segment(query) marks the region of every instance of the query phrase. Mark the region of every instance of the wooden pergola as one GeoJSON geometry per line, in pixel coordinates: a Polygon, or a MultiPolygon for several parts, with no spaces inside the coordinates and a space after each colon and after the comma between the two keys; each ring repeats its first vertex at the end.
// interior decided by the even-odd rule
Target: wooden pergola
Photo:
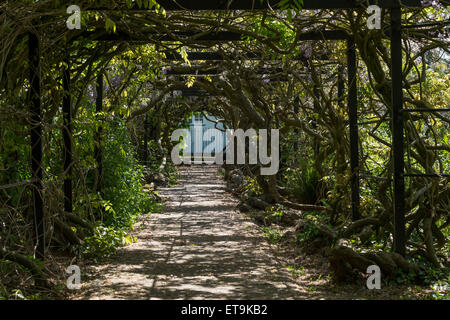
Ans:
{"type": "MultiPolygon", "coordinates": [[[[425,110],[411,109],[403,109],[402,46],[402,28],[401,7],[422,7],[421,0],[371,0],[367,1],[351,0],[303,0],[303,10],[330,9],[359,9],[370,4],[376,4],[390,12],[390,24],[392,95],[392,108],[391,121],[393,162],[394,214],[394,251],[404,256],[406,252],[405,209],[405,177],[425,176],[430,177],[441,177],[444,175],[414,175],[405,173],[404,156],[404,143],[403,112],[431,112],[450,111],[446,109],[429,109],[425,110]]],[[[39,41],[37,35],[29,33],[29,58],[30,64],[29,77],[31,86],[30,105],[32,126],[31,130],[32,170],[37,253],[40,258],[45,258],[45,228],[42,173],[42,143],[40,65],[39,41]]],[[[347,77],[348,95],[347,104],[350,128],[350,161],[352,173],[351,185],[352,195],[352,215],[354,220],[360,219],[359,207],[360,199],[359,189],[358,110],[358,96],[356,80],[357,72],[357,56],[353,36],[341,30],[325,30],[301,34],[299,40],[314,40],[318,41],[335,40],[347,41],[347,77]]],[[[238,0],[159,0],[158,2],[166,11],[183,10],[266,10],[270,8],[276,9],[281,1],[238,0]]],[[[64,147],[64,170],[66,177],[64,181],[65,211],[72,212],[72,183],[71,179],[72,157],[72,131],[70,81],[70,68],[63,70],[63,85],[65,93],[63,101],[64,127],[63,131],[64,147]]],[[[87,31],[80,34],[84,37],[88,37],[94,41],[132,41],[142,43],[149,42],[148,38],[137,37],[121,32],[107,34],[103,31],[87,31]]],[[[242,34],[220,30],[202,35],[195,40],[222,42],[242,40],[242,34]]],[[[191,52],[188,58],[192,60],[220,60],[224,58],[215,52],[191,52]]],[[[97,111],[101,111],[102,105],[103,80],[101,74],[97,80],[97,111]]],[[[85,9],[93,11],[118,10],[119,8],[92,7],[85,9]]],[[[172,41],[172,37],[166,34],[158,34],[159,41],[172,41]]],[[[178,36],[195,36],[195,32],[177,33],[178,36]]],[[[257,55],[248,54],[244,59],[258,59],[257,55]]],[[[174,55],[168,55],[168,60],[175,60],[181,58],[174,55]]],[[[145,10],[136,6],[129,10],[145,10]]],[[[444,0],[444,4],[449,5],[450,1],[444,0]]],[[[101,157],[100,150],[95,155],[101,157]]],[[[194,92],[190,96],[198,94],[194,92]]]]}

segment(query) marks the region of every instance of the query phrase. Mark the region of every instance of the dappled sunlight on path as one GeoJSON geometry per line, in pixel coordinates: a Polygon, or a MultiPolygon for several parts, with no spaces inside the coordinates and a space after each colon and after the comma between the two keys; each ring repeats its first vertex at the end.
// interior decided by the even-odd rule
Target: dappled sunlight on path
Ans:
{"type": "Polygon", "coordinates": [[[275,252],[265,240],[257,226],[234,209],[238,203],[225,190],[225,184],[218,174],[218,166],[194,166],[181,168],[180,183],[176,187],[160,189],[160,195],[167,199],[164,211],[160,214],[144,215],[135,230],[139,242],[120,249],[118,255],[102,264],[95,266],[85,274],[83,287],[76,298],[81,299],[301,299],[310,298],[309,293],[299,287],[277,257],[275,252]]]}

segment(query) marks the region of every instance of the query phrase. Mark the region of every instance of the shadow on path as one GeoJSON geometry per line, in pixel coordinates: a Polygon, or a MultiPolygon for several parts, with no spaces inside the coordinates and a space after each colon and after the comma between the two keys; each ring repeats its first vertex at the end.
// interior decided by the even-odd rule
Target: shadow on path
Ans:
{"type": "Polygon", "coordinates": [[[92,266],[91,270],[83,275],[83,287],[78,294],[77,299],[301,299],[314,298],[309,291],[299,286],[278,260],[276,253],[265,240],[257,226],[234,209],[238,203],[225,190],[225,184],[218,174],[218,166],[193,166],[181,168],[180,184],[175,187],[160,189],[160,195],[167,199],[163,213],[143,216],[136,226],[138,242],[120,249],[118,255],[100,265],[92,266]]]}

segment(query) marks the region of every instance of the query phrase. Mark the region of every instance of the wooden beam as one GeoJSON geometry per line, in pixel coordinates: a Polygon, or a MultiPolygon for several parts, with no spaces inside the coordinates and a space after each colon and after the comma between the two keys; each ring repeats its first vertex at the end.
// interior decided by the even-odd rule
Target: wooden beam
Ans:
{"type": "MultiPolygon", "coordinates": [[[[75,40],[80,37],[89,38],[93,41],[111,41],[120,42],[122,41],[147,43],[167,41],[174,41],[183,40],[195,42],[210,41],[218,42],[241,41],[245,40],[246,34],[237,32],[221,31],[206,33],[198,31],[184,32],[174,32],[173,37],[167,34],[147,33],[146,36],[138,36],[121,31],[117,31],[116,33],[109,33],[103,29],[99,29],[94,31],[87,31],[81,32],[71,40],[75,40]]],[[[345,40],[349,38],[349,36],[345,31],[339,30],[325,30],[321,31],[317,31],[307,32],[299,35],[299,40],[345,40]]]]}
{"type": "Polygon", "coordinates": [[[144,165],[147,166],[148,166],[148,150],[149,132],[149,122],[148,111],[145,115],[144,126],[144,152],[143,156],[144,160],[144,165]]]}
{"type": "Polygon", "coordinates": [[[99,115],[103,110],[103,73],[99,72],[97,76],[96,87],[96,95],[97,93],[96,102],[96,111],[97,115],[96,116],[97,122],[99,122],[97,130],[95,132],[95,139],[94,156],[96,160],[97,168],[97,177],[96,192],[101,192],[101,187],[103,176],[103,167],[102,144],[102,136],[103,130],[101,122],[102,117],[99,115]]]}
{"type": "MultiPolygon", "coordinates": [[[[194,11],[217,10],[255,10],[280,9],[280,3],[285,2],[280,0],[236,0],[232,1],[220,0],[160,0],[156,1],[167,11],[174,11],[187,10],[194,11]]],[[[382,0],[384,1],[371,0],[303,0],[303,10],[331,9],[355,9],[364,7],[370,4],[377,4],[383,8],[393,8],[399,3],[395,0],[382,0]]],[[[402,0],[402,4],[407,7],[421,7],[421,0],[402,0]]],[[[88,10],[118,10],[119,7],[94,6],[86,8],[88,10]]],[[[148,10],[135,5],[131,10],[148,10]]],[[[295,7],[294,1],[292,0],[286,3],[292,7],[295,7]]]]}
{"type": "Polygon", "coordinates": [[[63,101],[63,123],[64,125],[62,130],[63,140],[64,173],[64,208],[65,212],[72,213],[73,209],[72,182],[72,148],[73,146],[72,141],[73,137],[72,132],[71,98],[71,82],[70,63],[68,58],[66,61],[67,67],[63,69],[63,88],[64,92],[63,101]]]}
{"type": "Polygon", "coordinates": [[[405,214],[405,198],[404,169],[404,143],[403,116],[402,112],[403,106],[403,83],[402,53],[401,8],[395,8],[390,11],[391,27],[391,66],[392,88],[392,108],[391,112],[392,134],[392,146],[394,173],[393,183],[394,187],[394,232],[393,236],[394,242],[394,251],[404,256],[406,253],[406,237],[405,214]]]}
{"type": "Polygon", "coordinates": [[[360,196],[359,165],[359,144],[358,121],[358,116],[357,112],[358,102],[357,79],[357,69],[356,46],[352,38],[347,41],[347,53],[348,75],[348,112],[350,128],[350,162],[352,175],[351,176],[351,188],[352,210],[352,218],[354,222],[361,218],[360,213],[360,196]]]}
{"type": "MultiPolygon", "coordinates": [[[[212,61],[235,60],[262,60],[263,58],[269,60],[282,60],[276,58],[274,59],[270,57],[264,57],[259,54],[253,53],[243,53],[237,56],[231,56],[225,55],[225,56],[218,52],[187,52],[187,56],[188,60],[192,61],[196,61],[200,60],[205,61],[212,61]]],[[[166,51],[162,53],[166,56],[165,60],[170,61],[183,61],[182,57],[179,53],[166,51]]],[[[300,55],[290,58],[291,61],[303,61],[307,58],[303,55],[300,55]]],[[[324,54],[316,57],[317,60],[325,60],[325,61],[330,59],[328,55],[324,54]]]]}
{"type": "Polygon", "coordinates": [[[148,33],[144,36],[138,36],[121,31],[117,31],[116,33],[109,33],[102,29],[92,31],[85,31],[80,33],[77,38],[80,36],[86,38],[92,38],[91,41],[111,41],[120,42],[122,41],[147,43],[167,41],[190,40],[197,42],[200,41],[213,41],[218,42],[239,41],[243,40],[241,33],[223,31],[217,32],[212,32],[205,34],[202,32],[174,32],[174,37],[167,34],[148,33]]]}
{"type": "MultiPolygon", "coordinates": [[[[193,76],[197,75],[201,76],[202,75],[217,75],[221,74],[224,70],[212,69],[203,69],[197,68],[193,67],[195,68],[175,69],[167,69],[162,72],[166,75],[193,75],[193,76]]],[[[283,73],[283,69],[281,68],[261,68],[254,71],[256,74],[261,75],[267,74],[267,75],[279,73],[283,73]]]]}
{"type": "Polygon", "coordinates": [[[29,78],[30,88],[29,95],[31,119],[30,127],[31,143],[31,164],[32,174],[34,222],[35,232],[35,245],[37,258],[45,259],[45,225],[43,199],[43,160],[42,137],[41,90],[41,75],[39,39],[36,34],[30,32],[28,35],[29,59],[29,78]]]}
{"type": "MultiPolygon", "coordinates": [[[[81,38],[86,38],[92,41],[134,42],[139,44],[154,43],[177,41],[185,41],[195,43],[199,43],[208,41],[218,43],[236,41],[244,41],[248,35],[244,33],[225,31],[219,31],[207,33],[196,31],[173,32],[173,36],[166,34],[162,34],[150,32],[145,35],[136,35],[121,31],[114,33],[110,33],[103,29],[99,29],[92,31],[86,31],[75,33],[71,41],[75,41],[81,38]]],[[[315,40],[346,40],[351,37],[344,30],[325,30],[321,31],[316,31],[306,32],[299,35],[298,40],[302,41],[315,40]]],[[[429,31],[424,31],[422,35],[410,34],[409,36],[416,39],[429,38],[438,38],[429,31]]]]}

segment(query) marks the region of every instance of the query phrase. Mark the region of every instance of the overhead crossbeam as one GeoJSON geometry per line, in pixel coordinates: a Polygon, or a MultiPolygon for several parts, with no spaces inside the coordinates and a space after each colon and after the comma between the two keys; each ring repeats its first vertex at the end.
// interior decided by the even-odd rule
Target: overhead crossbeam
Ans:
{"type": "MultiPolygon", "coordinates": [[[[192,68],[188,68],[186,69],[167,69],[162,72],[166,75],[193,75],[191,76],[200,75],[218,75],[222,73],[224,71],[217,69],[204,69],[192,68]]],[[[281,68],[261,68],[257,70],[256,69],[255,73],[261,75],[273,75],[277,73],[283,73],[283,69],[281,68]]]]}
{"type": "MultiPolygon", "coordinates": [[[[119,30],[115,33],[109,33],[104,29],[98,29],[93,31],[85,31],[80,33],[71,40],[73,41],[82,38],[87,38],[91,41],[133,42],[141,44],[160,42],[185,41],[194,43],[209,42],[221,43],[225,42],[242,41],[246,40],[249,35],[245,33],[226,31],[219,31],[207,33],[200,31],[173,32],[173,36],[168,34],[148,33],[145,36],[127,33],[119,30]]],[[[298,41],[341,40],[347,40],[351,37],[343,30],[324,30],[322,31],[314,31],[303,33],[298,36],[298,41]]],[[[410,34],[410,38],[437,38],[437,36],[429,32],[423,32],[423,35],[416,35],[410,34]]],[[[215,59],[224,60],[218,56],[212,56],[205,55],[207,61],[215,59]]],[[[176,56],[172,56],[172,60],[176,58],[176,56]]],[[[390,39],[387,35],[385,39],[390,39]]]]}
{"type": "Polygon", "coordinates": [[[189,88],[181,90],[181,96],[186,97],[205,97],[216,96],[216,94],[208,92],[207,91],[196,88],[189,88]]]}
{"type": "MultiPolygon", "coordinates": [[[[236,60],[261,60],[265,59],[270,60],[278,60],[280,59],[269,57],[264,57],[259,54],[253,53],[243,53],[238,56],[232,56],[224,55],[218,52],[187,52],[187,59],[190,61],[213,61],[236,60]]],[[[162,53],[165,55],[165,60],[170,61],[184,61],[183,57],[179,53],[166,51],[162,53]]],[[[307,59],[307,57],[303,55],[299,55],[294,57],[290,58],[291,61],[303,61],[307,59]]],[[[323,54],[314,58],[317,60],[321,60],[325,61],[330,59],[328,55],[323,54]]]]}
{"type": "MultiPolygon", "coordinates": [[[[131,34],[121,31],[114,33],[107,33],[106,30],[99,29],[94,31],[87,31],[80,33],[80,36],[87,38],[91,38],[92,41],[111,41],[118,42],[122,41],[135,42],[146,42],[150,43],[156,41],[171,41],[186,40],[198,42],[205,41],[223,42],[236,41],[243,41],[248,35],[244,33],[227,31],[222,31],[206,33],[197,31],[185,32],[174,32],[172,36],[167,34],[149,33],[146,37],[131,34]]],[[[307,32],[299,35],[298,40],[302,41],[313,40],[346,40],[350,37],[344,30],[324,30],[322,31],[317,31],[307,32]]]]}
{"type": "MultiPolygon", "coordinates": [[[[279,9],[290,5],[295,8],[295,1],[291,0],[287,2],[282,0],[267,0],[263,1],[257,0],[235,0],[233,1],[221,0],[159,0],[158,3],[167,11],[191,10],[195,11],[226,10],[256,10],[279,9]]],[[[303,4],[302,9],[308,10],[325,9],[358,9],[372,4],[376,4],[383,8],[394,8],[398,6],[398,1],[394,0],[382,0],[384,1],[373,0],[303,0],[303,4]]],[[[421,0],[402,0],[402,5],[408,7],[422,7],[421,0]]],[[[116,10],[120,7],[98,7],[92,6],[86,10],[116,10]]],[[[148,10],[136,5],[128,10],[148,10]]]]}

